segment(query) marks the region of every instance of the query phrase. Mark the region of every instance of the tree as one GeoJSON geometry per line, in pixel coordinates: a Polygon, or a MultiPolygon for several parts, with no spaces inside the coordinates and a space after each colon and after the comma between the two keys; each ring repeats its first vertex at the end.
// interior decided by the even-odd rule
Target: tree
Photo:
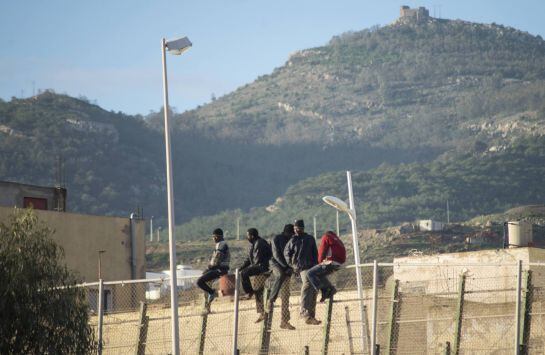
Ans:
{"type": "Polygon", "coordinates": [[[93,331],[89,324],[88,308],[83,289],[75,287],[76,279],[63,263],[64,251],[50,237],[54,232],[42,223],[30,209],[23,212],[16,212],[11,216],[6,224],[0,223],[0,269],[3,273],[0,285],[0,312],[2,319],[0,323],[0,354],[7,354],[56,354],[67,353],[80,354],[92,352],[97,348],[93,331]]]}

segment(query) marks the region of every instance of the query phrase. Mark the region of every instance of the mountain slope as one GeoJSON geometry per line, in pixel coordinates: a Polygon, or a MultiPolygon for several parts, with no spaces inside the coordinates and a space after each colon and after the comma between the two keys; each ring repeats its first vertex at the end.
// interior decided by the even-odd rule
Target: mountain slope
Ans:
{"type": "Polygon", "coordinates": [[[496,132],[506,118],[511,122],[523,121],[521,125],[539,129],[542,135],[543,116],[536,117],[536,112],[544,107],[545,89],[545,43],[542,39],[514,29],[498,25],[487,25],[456,21],[431,19],[420,24],[398,22],[393,25],[350,33],[335,37],[325,46],[304,50],[293,54],[285,65],[247,85],[207,105],[179,116],[178,125],[183,130],[198,130],[208,136],[276,144],[300,142],[317,142],[324,145],[362,141],[384,147],[432,147],[448,149],[477,140],[497,141],[496,132]],[[490,127],[485,132],[480,129],[482,122],[490,127]]]}
{"type": "MultiPolygon", "coordinates": [[[[446,202],[449,201],[451,221],[462,221],[477,215],[499,212],[519,205],[542,204],[545,199],[545,185],[542,180],[545,175],[545,137],[517,141],[501,152],[478,154],[448,155],[429,163],[418,163],[395,165],[384,165],[366,172],[353,172],[354,193],[360,228],[381,227],[422,219],[446,220],[446,202]]],[[[277,198],[273,205],[253,209],[248,213],[240,215],[240,211],[227,211],[214,216],[197,218],[179,227],[177,235],[179,239],[192,240],[206,236],[209,228],[222,227],[233,235],[236,218],[240,216],[242,228],[257,227],[263,235],[276,233],[285,224],[297,218],[305,218],[308,228],[312,233],[312,217],[317,216],[318,232],[335,227],[335,211],[323,203],[322,197],[326,195],[337,196],[344,199],[347,193],[345,172],[334,172],[304,180],[290,187],[283,196],[277,198]]],[[[342,214],[342,224],[347,227],[350,221],[342,214]]]]}

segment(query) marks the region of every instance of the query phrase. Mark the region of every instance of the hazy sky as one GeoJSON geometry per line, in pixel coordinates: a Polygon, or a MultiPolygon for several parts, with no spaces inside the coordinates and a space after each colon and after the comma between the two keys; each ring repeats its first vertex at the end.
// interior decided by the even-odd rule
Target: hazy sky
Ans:
{"type": "Polygon", "coordinates": [[[0,5],[0,97],[7,100],[14,96],[31,96],[34,90],[49,88],[75,96],[83,95],[109,110],[146,114],[162,105],[161,61],[160,42],[162,37],[172,38],[187,35],[195,46],[181,57],[169,56],[168,63],[171,105],[182,111],[210,101],[213,92],[218,97],[254,80],[257,76],[269,73],[276,67],[281,66],[294,51],[324,44],[333,36],[348,31],[388,24],[397,19],[400,5],[425,6],[438,17],[507,25],[545,37],[545,0],[442,0],[437,1],[345,0],[225,0],[221,1],[111,0],[78,1],[70,0],[19,0],[15,1],[1,0],[0,5]]]}

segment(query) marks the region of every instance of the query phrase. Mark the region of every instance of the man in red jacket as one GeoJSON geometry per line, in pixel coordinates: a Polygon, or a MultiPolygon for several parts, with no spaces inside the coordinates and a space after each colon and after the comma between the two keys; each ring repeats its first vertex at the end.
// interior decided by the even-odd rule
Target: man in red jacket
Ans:
{"type": "Polygon", "coordinates": [[[321,289],[322,295],[320,302],[322,302],[327,298],[332,297],[336,292],[335,288],[328,279],[328,276],[337,271],[346,259],[346,251],[344,245],[338,236],[333,231],[328,231],[322,236],[320,245],[318,251],[318,264],[310,269],[307,274],[308,279],[310,283],[317,291],[321,289]]]}

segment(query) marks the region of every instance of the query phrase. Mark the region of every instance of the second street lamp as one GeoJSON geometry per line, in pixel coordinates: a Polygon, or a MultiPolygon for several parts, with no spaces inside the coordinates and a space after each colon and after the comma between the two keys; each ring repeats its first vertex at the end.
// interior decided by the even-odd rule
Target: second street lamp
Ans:
{"type": "Polygon", "coordinates": [[[172,348],[172,355],[179,355],[179,338],[178,315],[177,280],[176,259],[176,244],[174,238],[174,224],[175,226],[174,211],[173,178],[172,169],[171,146],[168,111],[169,113],[166,55],[167,50],[171,53],[177,55],[181,54],[190,48],[192,44],[186,36],[182,38],[168,41],[163,37],[161,46],[162,54],[163,78],[164,106],[164,129],[165,139],[166,161],[167,194],[168,206],[168,226],[169,246],[170,268],[171,316],[172,348]]]}
{"type": "Polygon", "coordinates": [[[360,256],[357,229],[357,217],[354,202],[352,183],[351,172],[347,170],[347,179],[349,198],[349,205],[337,197],[331,196],[326,196],[322,198],[325,203],[333,207],[338,211],[347,213],[350,219],[352,227],[352,233],[355,264],[357,283],[357,289],[359,302],[360,306],[361,328],[362,349],[364,349],[365,336],[364,325],[364,309],[363,298],[362,279],[360,263],[360,256]]]}

